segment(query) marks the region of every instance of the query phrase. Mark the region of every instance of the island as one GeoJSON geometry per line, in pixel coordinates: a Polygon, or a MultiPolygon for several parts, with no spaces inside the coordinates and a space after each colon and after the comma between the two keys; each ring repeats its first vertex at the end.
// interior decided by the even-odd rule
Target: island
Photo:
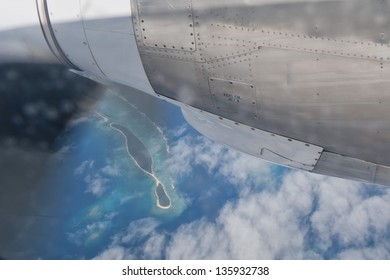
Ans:
{"type": "Polygon", "coordinates": [[[128,155],[130,156],[139,168],[154,179],[156,183],[155,193],[157,198],[157,206],[163,209],[167,209],[171,207],[171,202],[169,197],[163,185],[154,173],[153,168],[153,159],[149,151],[140,139],[133,134],[130,130],[123,126],[115,123],[110,123],[110,127],[120,132],[124,136],[126,143],[128,155]]]}
{"type": "Polygon", "coordinates": [[[170,208],[171,204],[170,198],[168,196],[165,190],[165,189],[161,183],[158,183],[158,184],[155,190],[156,196],[158,200],[156,201],[158,202],[157,206],[160,208],[166,209],[170,208]]]}

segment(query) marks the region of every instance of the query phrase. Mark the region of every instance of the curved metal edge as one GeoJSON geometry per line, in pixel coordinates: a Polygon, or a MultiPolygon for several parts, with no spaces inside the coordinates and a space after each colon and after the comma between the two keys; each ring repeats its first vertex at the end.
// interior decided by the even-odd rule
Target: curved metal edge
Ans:
{"type": "Polygon", "coordinates": [[[81,70],[77,66],[72,63],[66,56],[66,55],[61,48],[56,38],[51,24],[49,15],[48,11],[47,0],[36,0],[38,14],[41,26],[42,31],[45,39],[49,47],[52,52],[62,64],[76,70],[81,70]]]}
{"type": "Polygon", "coordinates": [[[313,173],[323,174],[324,175],[336,177],[358,181],[368,183],[381,185],[386,186],[390,186],[390,166],[386,166],[362,160],[355,158],[349,157],[334,153],[325,151],[321,156],[316,166],[313,170],[313,173]]]}
{"type": "Polygon", "coordinates": [[[263,130],[257,129],[241,123],[238,123],[230,119],[223,118],[215,114],[211,113],[188,106],[181,106],[183,116],[188,123],[197,131],[216,142],[253,156],[279,165],[306,171],[312,171],[318,163],[319,156],[323,153],[323,148],[319,146],[292,139],[284,136],[271,133],[263,130]]]}

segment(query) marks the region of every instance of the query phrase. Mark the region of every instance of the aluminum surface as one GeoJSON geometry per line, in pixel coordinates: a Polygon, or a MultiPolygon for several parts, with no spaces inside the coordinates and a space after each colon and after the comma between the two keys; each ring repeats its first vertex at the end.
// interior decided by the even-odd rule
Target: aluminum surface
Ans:
{"type": "Polygon", "coordinates": [[[145,46],[167,49],[178,49],[186,51],[195,51],[196,48],[195,43],[194,24],[192,10],[192,0],[187,0],[177,1],[172,4],[168,1],[142,0],[138,0],[137,5],[140,18],[139,22],[142,35],[142,40],[145,46]],[[159,21],[155,21],[156,11],[158,11],[159,17],[159,21]],[[175,11],[175,16],[172,18],[172,11],[175,11]],[[164,29],[164,33],[160,31],[164,29]]]}
{"type": "Polygon", "coordinates": [[[321,157],[313,171],[313,172],[326,175],[362,181],[365,182],[390,186],[390,167],[383,166],[360,160],[339,155],[326,152],[324,152],[321,157]]]}
{"type": "Polygon", "coordinates": [[[90,50],[97,64],[107,79],[132,87],[150,94],[155,94],[146,76],[140,57],[134,34],[134,30],[132,22],[132,15],[130,2],[127,0],[117,0],[109,2],[90,0],[80,0],[81,15],[83,20],[84,30],[90,50]]]}
{"type": "Polygon", "coordinates": [[[196,129],[203,134],[218,143],[221,143],[243,152],[283,166],[291,167],[309,171],[313,170],[323,150],[321,147],[297,141],[284,137],[252,128],[248,126],[230,121],[206,112],[192,109],[188,107],[182,110],[185,119],[196,129]]]}
{"type": "Polygon", "coordinates": [[[70,62],[75,65],[80,69],[84,70],[99,76],[105,76],[97,64],[95,59],[92,54],[89,45],[84,29],[84,25],[81,14],[79,0],[68,0],[65,7],[62,0],[47,0],[47,10],[50,16],[51,26],[54,31],[54,35],[58,43],[60,48],[70,62]]]}
{"type": "Polygon", "coordinates": [[[44,37],[50,49],[59,61],[63,64],[73,69],[78,69],[66,56],[66,55],[61,48],[54,34],[54,31],[52,27],[50,19],[46,0],[36,0],[37,10],[44,37]]]}
{"type": "Polygon", "coordinates": [[[154,95],[155,93],[146,76],[140,57],[134,33],[131,6],[129,0],[113,0],[109,2],[93,0],[70,0],[65,2],[60,0],[46,0],[37,4],[46,2],[49,25],[53,31],[52,37],[54,41],[58,43],[57,49],[61,51],[68,61],[77,66],[75,73],[106,84],[117,83],[138,89],[144,92],[154,95]]]}
{"type": "MultiPolygon", "coordinates": [[[[179,19],[187,10],[180,0],[161,1],[156,9],[149,5],[148,26],[161,26],[159,34],[149,33],[147,39],[158,47],[145,43],[143,38],[142,11],[138,8],[151,0],[132,0],[133,18],[138,45],[146,72],[153,87],[157,93],[197,108],[258,129],[322,147],[329,152],[377,164],[390,166],[390,96],[388,92],[390,85],[390,62],[389,29],[390,1],[384,0],[297,1],[241,0],[192,1],[192,12],[196,50],[191,51],[161,47],[166,37],[174,37],[176,46],[188,44],[188,34],[183,34],[181,27],[177,28],[173,25],[166,25],[166,19],[179,19]],[[250,104],[243,106],[234,98],[215,97],[216,87],[209,84],[211,78],[253,85],[256,110],[250,104]]],[[[250,94],[241,91],[235,96],[249,100],[250,94]]],[[[220,92],[231,96],[233,92],[220,92]]],[[[231,141],[236,141],[232,133],[231,141]]]]}
{"type": "Polygon", "coordinates": [[[231,115],[247,113],[247,118],[258,118],[259,116],[257,108],[256,90],[253,84],[246,83],[212,77],[210,77],[209,82],[210,91],[215,108],[230,114],[231,115]]]}

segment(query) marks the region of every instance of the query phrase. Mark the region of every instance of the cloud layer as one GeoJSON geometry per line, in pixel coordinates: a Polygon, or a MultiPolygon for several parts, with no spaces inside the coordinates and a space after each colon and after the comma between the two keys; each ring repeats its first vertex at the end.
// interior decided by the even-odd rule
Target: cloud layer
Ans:
{"type": "Polygon", "coordinates": [[[310,175],[306,173],[294,171],[285,175],[282,185],[278,191],[265,190],[257,193],[246,193],[235,202],[226,204],[215,222],[197,221],[179,228],[173,237],[167,249],[167,256],[171,259],[309,259],[315,258],[380,259],[388,259],[390,255],[389,226],[390,192],[380,196],[366,197],[362,195],[364,187],[360,184],[336,179],[310,175]]]}
{"type": "Polygon", "coordinates": [[[169,162],[170,171],[176,180],[189,180],[195,167],[203,167],[212,175],[220,179],[222,187],[226,181],[238,187],[240,195],[237,200],[227,202],[214,220],[199,219],[182,225],[170,233],[160,229],[158,221],[152,219],[144,219],[130,223],[127,229],[113,237],[112,242],[97,258],[108,259],[130,259],[134,258],[147,259],[167,258],[172,259],[386,259],[390,258],[390,188],[370,186],[359,183],[302,172],[278,168],[252,157],[227,149],[200,136],[192,136],[188,134],[176,142],[171,149],[172,158],[169,162]]]}
{"type": "Polygon", "coordinates": [[[86,193],[90,193],[96,197],[101,197],[107,190],[107,185],[109,185],[110,179],[112,177],[118,176],[120,173],[119,167],[115,164],[111,162],[107,162],[107,165],[101,168],[97,168],[95,165],[95,161],[91,160],[84,161],[75,169],[74,174],[76,176],[85,176],[84,181],[87,187],[85,191],[86,193]]]}

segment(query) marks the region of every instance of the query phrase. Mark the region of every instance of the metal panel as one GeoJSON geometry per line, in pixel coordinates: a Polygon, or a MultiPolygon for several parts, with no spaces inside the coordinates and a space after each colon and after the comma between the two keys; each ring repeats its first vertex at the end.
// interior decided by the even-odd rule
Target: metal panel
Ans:
{"type": "MultiPolygon", "coordinates": [[[[379,164],[390,166],[390,153],[388,149],[390,141],[390,95],[386,93],[390,87],[390,50],[389,39],[390,21],[386,20],[390,12],[390,0],[339,0],[280,1],[260,0],[199,0],[192,3],[192,10],[197,50],[193,52],[153,48],[143,44],[141,27],[136,32],[141,56],[147,74],[156,92],[192,106],[253,127],[309,143],[315,143],[330,152],[379,164]],[[242,106],[237,101],[235,106],[211,95],[219,90],[209,85],[209,77],[243,82],[254,86],[259,118],[254,118],[250,106],[242,106]],[[187,89],[179,94],[177,85],[187,89]],[[189,76],[185,73],[196,73],[189,76]]],[[[162,9],[161,12],[154,10],[153,26],[163,26],[168,14],[172,21],[182,17],[182,9],[162,9]]],[[[137,12],[135,23],[142,17],[136,1],[132,1],[137,12]]],[[[166,39],[153,36],[158,46],[166,39]]],[[[248,95],[244,92],[236,96],[248,95]]]]}
{"type": "Polygon", "coordinates": [[[210,92],[216,108],[227,113],[233,114],[242,113],[247,113],[249,118],[258,118],[257,105],[255,86],[252,84],[230,80],[223,79],[213,77],[209,78],[210,92]]]}
{"type": "Polygon", "coordinates": [[[107,1],[85,0],[80,0],[80,4],[84,23],[84,27],[87,29],[96,30],[119,33],[134,34],[134,30],[132,22],[132,17],[130,1],[128,0],[113,0],[107,1]]]}
{"type": "Polygon", "coordinates": [[[193,105],[204,108],[211,108],[211,100],[209,96],[209,89],[207,81],[207,77],[204,77],[202,71],[193,62],[181,60],[177,61],[164,57],[154,57],[150,59],[143,60],[144,66],[149,69],[148,77],[150,81],[155,87],[157,93],[162,95],[169,96],[175,100],[179,100],[184,103],[193,105]]]}
{"type": "Polygon", "coordinates": [[[137,0],[142,37],[143,42],[146,46],[159,48],[176,49],[188,51],[195,51],[196,47],[194,29],[194,24],[192,10],[192,0],[174,0],[166,1],[144,0],[137,0]],[[175,17],[172,17],[172,13],[174,13],[175,17]]]}
{"type": "Polygon", "coordinates": [[[311,171],[316,164],[321,154],[323,149],[317,146],[287,138],[282,136],[255,129],[245,125],[236,123],[205,112],[192,109],[186,106],[182,111],[185,118],[191,125],[201,133],[219,143],[221,143],[248,154],[285,166],[311,171]]]}
{"type": "Polygon", "coordinates": [[[140,57],[134,34],[134,30],[132,20],[132,14],[129,0],[114,0],[109,2],[90,0],[80,0],[84,30],[93,57],[99,67],[110,80],[126,85],[151,94],[155,94],[146,76],[140,57]]]}
{"type": "Polygon", "coordinates": [[[313,172],[338,177],[347,178],[369,182],[374,182],[376,174],[376,165],[372,163],[356,159],[335,154],[327,152],[324,152],[321,157],[313,172]]]}
{"type": "Polygon", "coordinates": [[[155,94],[146,76],[145,71],[141,62],[137,46],[133,35],[105,31],[85,29],[85,30],[91,50],[97,63],[108,78],[112,80],[151,94],[155,94]]]}
{"type": "Polygon", "coordinates": [[[385,185],[390,186],[390,167],[378,165],[376,171],[376,175],[374,183],[377,184],[385,185]]]}
{"type": "Polygon", "coordinates": [[[54,32],[55,37],[67,58],[75,65],[81,69],[95,74],[99,76],[105,76],[99,68],[90,50],[88,41],[86,37],[80,11],[80,5],[79,0],[69,0],[65,2],[61,0],[48,0],[47,2],[50,18],[54,32]]]}
{"type": "Polygon", "coordinates": [[[390,185],[390,167],[375,164],[370,162],[364,161],[357,159],[339,155],[327,152],[323,152],[320,159],[317,164],[313,172],[332,176],[351,179],[371,183],[385,185],[390,185]]]}

